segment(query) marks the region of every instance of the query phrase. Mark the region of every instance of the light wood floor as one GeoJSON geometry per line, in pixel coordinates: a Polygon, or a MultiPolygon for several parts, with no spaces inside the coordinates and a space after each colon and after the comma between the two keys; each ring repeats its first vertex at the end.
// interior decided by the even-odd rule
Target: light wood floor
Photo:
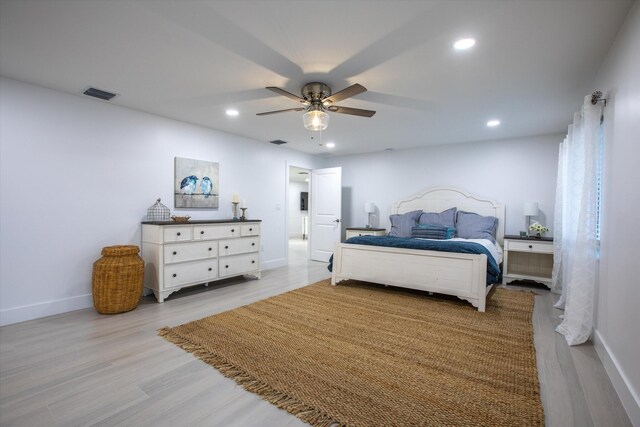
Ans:
{"type": "MultiPolygon", "coordinates": [[[[78,311],[0,328],[0,426],[82,426],[86,425],[159,426],[305,426],[303,422],[246,391],[214,369],[156,335],[157,328],[184,323],[263,299],[329,277],[325,264],[306,261],[304,242],[292,241],[290,266],[263,272],[262,280],[238,280],[188,290],[172,295],[163,305],[146,296],[135,311],[113,316],[101,316],[91,309],[78,311]]],[[[631,426],[592,345],[568,348],[562,336],[554,332],[560,311],[552,308],[553,296],[543,288],[532,286],[537,294],[534,316],[535,337],[542,397],[547,426],[631,426]]]]}

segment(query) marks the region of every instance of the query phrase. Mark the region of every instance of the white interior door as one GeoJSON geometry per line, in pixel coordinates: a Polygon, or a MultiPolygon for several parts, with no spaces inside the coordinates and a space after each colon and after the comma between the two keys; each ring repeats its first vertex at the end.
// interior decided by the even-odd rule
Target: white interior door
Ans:
{"type": "Polygon", "coordinates": [[[340,242],[341,232],[341,167],[311,170],[311,186],[310,217],[311,221],[310,256],[311,260],[327,262],[334,250],[335,244],[340,242]]]}

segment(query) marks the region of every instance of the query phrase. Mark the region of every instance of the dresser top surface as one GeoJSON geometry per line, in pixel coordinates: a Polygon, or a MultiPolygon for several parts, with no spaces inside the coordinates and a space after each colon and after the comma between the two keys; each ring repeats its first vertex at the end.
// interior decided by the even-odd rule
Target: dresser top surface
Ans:
{"type": "Polygon", "coordinates": [[[142,224],[147,225],[175,225],[212,224],[234,224],[253,223],[260,222],[263,220],[255,219],[248,219],[244,221],[229,219],[221,219],[219,220],[190,220],[185,222],[169,221],[142,221],[142,224]]]}
{"type": "Polygon", "coordinates": [[[375,228],[357,227],[348,227],[344,230],[363,231],[386,231],[386,229],[384,228],[375,228]]]}
{"type": "Polygon", "coordinates": [[[539,237],[541,238],[533,237],[524,237],[517,235],[506,235],[505,234],[504,239],[515,240],[528,241],[549,242],[553,242],[553,237],[539,237]]]}

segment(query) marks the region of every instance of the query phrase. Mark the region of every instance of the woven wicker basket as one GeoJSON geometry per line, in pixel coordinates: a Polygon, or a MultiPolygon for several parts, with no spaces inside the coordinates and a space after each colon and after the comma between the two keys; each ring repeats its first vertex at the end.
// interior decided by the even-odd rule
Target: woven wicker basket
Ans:
{"type": "Polygon", "coordinates": [[[126,312],[136,308],[143,291],[144,262],[138,254],[140,250],[136,245],[106,246],[102,251],[102,257],[93,264],[92,285],[94,307],[100,314],[112,314],[126,312]]]}

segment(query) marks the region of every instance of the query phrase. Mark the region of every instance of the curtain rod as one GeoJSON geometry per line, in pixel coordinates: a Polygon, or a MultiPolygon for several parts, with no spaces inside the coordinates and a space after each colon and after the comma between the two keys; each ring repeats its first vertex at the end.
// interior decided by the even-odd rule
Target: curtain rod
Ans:
{"type": "Polygon", "coordinates": [[[591,96],[591,103],[592,105],[596,105],[599,102],[604,102],[604,106],[606,107],[607,100],[606,98],[602,98],[603,95],[601,91],[594,91],[591,96]]]}

